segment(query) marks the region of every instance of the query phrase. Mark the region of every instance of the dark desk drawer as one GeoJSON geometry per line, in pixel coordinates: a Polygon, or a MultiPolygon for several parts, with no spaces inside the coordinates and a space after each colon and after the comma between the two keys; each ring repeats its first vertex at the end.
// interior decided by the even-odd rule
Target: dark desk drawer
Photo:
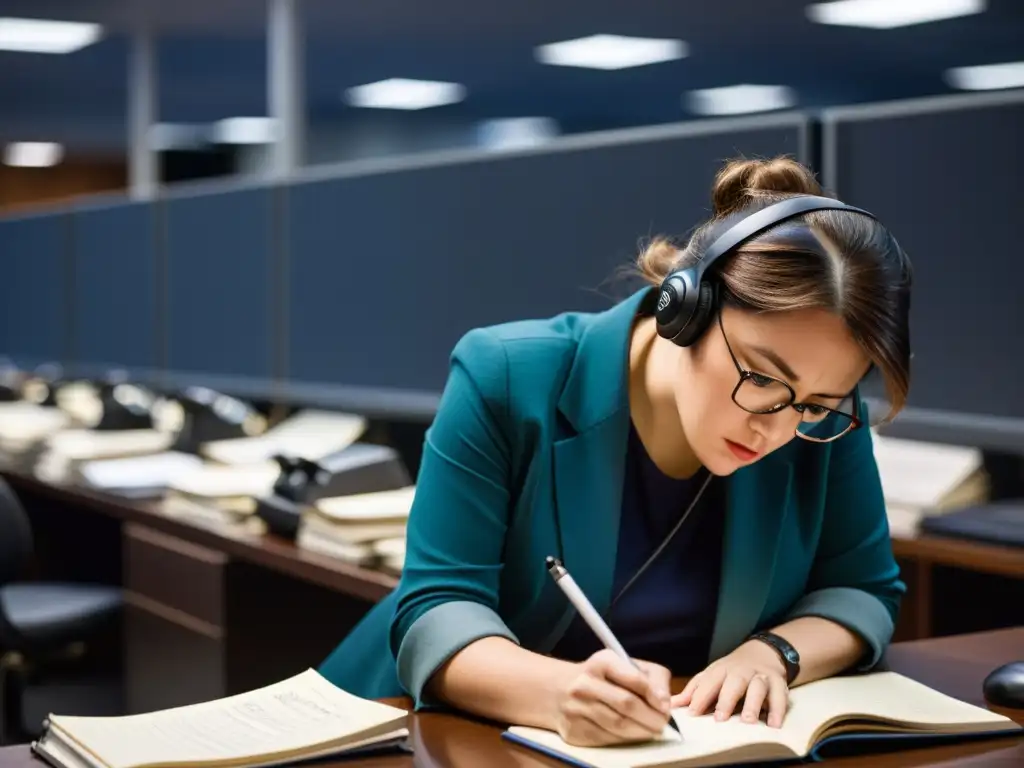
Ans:
{"type": "Polygon", "coordinates": [[[228,558],[225,554],[137,524],[126,524],[123,530],[124,584],[129,602],[137,602],[140,608],[162,614],[167,619],[188,626],[209,628],[203,634],[223,629],[225,622],[225,583],[228,558]]]}

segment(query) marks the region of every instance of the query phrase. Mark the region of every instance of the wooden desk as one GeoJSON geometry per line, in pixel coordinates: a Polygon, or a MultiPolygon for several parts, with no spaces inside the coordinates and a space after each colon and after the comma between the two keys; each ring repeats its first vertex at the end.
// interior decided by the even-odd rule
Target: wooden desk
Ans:
{"type": "Polygon", "coordinates": [[[390,592],[397,578],[303,550],[280,537],[235,535],[163,514],[156,503],[134,501],[70,485],[55,485],[8,466],[1,471],[25,504],[33,521],[42,578],[113,583],[123,586],[126,603],[123,658],[126,709],[134,713],[222,697],[268,684],[318,664],[377,601],[390,592]]]}
{"type": "MultiPolygon", "coordinates": [[[[398,581],[391,575],[346,564],[326,556],[307,552],[280,538],[235,536],[162,514],[156,504],[133,501],[75,486],[50,484],[9,465],[0,469],[37,517],[37,537],[54,550],[47,559],[65,570],[56,577],[80,580],[99,579],[124,585],[129,606],[126,636],[127,704],[133,712],[227,695],[263,685],[319,662],[376,601],[388,594],[398,581]],[[106,538],[106,556],[97,556],[92,546],[84,552],[80,542],[106,538]],[[97,563],[111,565],[104,574],[91,574],[97,563]]],[[[1024,623],[1024,550],[927,536],[894,539],[893,548],[908,587],[895,637],[898,642],[1024,623]]]]}
{"type": "MultiPolygon", "coordinates": [[[[564,763],[550,759],[501,739],[501,728],[452,715],[425,714],[413,716],[410,732],[415,755],[397,755],[360,761],[343,761],[333,764],[340,768],[414,768],[549,768],[564,767],[564,763]]],[[[1020,658],[1024,653],[1024,631],[1024,627],[1015,629],[892,645],[886,658],[889,667],[943,692],[974,704],[985,706],[981,693],[982,679],[993,667],[1020,658]]],[[[989,768],[1024,765],[1024,738],[1016,737],[929,749],[908,750],[879,755],[833,760],[831,764],[845,766],[872,766],[876,768],[912,768],[924,766],[956,766],[966,768],[989,768]]],[[[0,749],[0,768],[40,768],[43,764],[33,758],[26,746],[0,749]]],[[[1024,725],[1024,712],[1003,712],[1024,725]]],[[[676,689],[681,688],[681,681],[676,681],[676,689]]]]}
{"type": "Polygon", "coordinates": [[[894,640],[901,641],[922,639],[944,634],[968,632],[1024,623],[1024,548],[1002,546],[930,535],[920,535],[912,537],[893,537],[893,551],[901,568],[901,576],[908,586],[894,640]]]}

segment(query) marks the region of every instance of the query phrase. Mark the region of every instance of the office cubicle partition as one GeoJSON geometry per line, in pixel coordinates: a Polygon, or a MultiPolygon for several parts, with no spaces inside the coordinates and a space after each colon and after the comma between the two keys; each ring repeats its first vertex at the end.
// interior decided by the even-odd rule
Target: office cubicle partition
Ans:
{"type": "Polygon", "coordinates": [[[623,278],[646,238],[658,234],[683,235],[710,214],[710,192],[714,174],[729,157],[789,154],[809,162],[809,121],[804,115],[786,114],[769,117],[675,125],[563,139],[541,149],[505,154],[478,152],[442,153],[434,157],[309,170],[287,187],[287,397],[301,401],[328,402],[369,412],[431,415],[446,378],[449,353],[459,337],[473,327],[575,311],[604,310],[639,286],[623,278]]]}
{"type": "Polygon", "coordinates": [[[73,375],[98,376],[113,368],[162,385],[203,384],[241,395],[347,408],[372,413],[430,419],[446,377],[448,356],[459,337],[474,326],[608,307],[638,286],[623,276],[648,236],[685,233],[710,213],[709,191],[714,173],[729,157],[789,154],[811,161],[810,120],[802,114],[788,114],[654,127],[559,139],[544,148],[503,153],[460,151],[305,170],[297,177],[268,184],[254,180],[180,185],[147,203],[105,198],[38,216],[0,221],[0,245],[8,266],[0,350],[27,366],[58,360],[73,375]]]}
{"type": "Polygon", "coordinates": [[[823,115],[823,179],[844,201],[870,209],[888,224],[910,256],[915,268],[912,308],[913,380],[908,409],[893,429],[893,434],[1015,450],[1024,449],[1024,359],[1021,339],[1024,332],[1024,305],[1020,297],[1024,272],[1020,215],[1024,158],[1019,152],[1024,130],[1024,94],[1020,92],[945,98],[834,110],[823,115]]]}
{"type": "Polygon", "coordinates": [[[201,384],[245,396],[270,397],[274,391],[274,380],[281,376],[277,335],[280,331],[278,294],[285,289],[280,275],[279,234],[281,225],[276,214],[278,189],[265,186],[230,187],[218,184],[173,192],[157,202],[161,223],[157,240],[161,253],[162,277],[158,282],[163,295],[164,382],[172,386],[201,384]]]}
{"type": "Polygon", "coordinates": [[[163,357],[161,297],[157,256],[158,210],[153,205],[126,201],[122,198],[105,198],[77,205],[66,217],[71,236],[68,242],[68,261],[71,269],[43,276],[47,282],[66,280],[70,283],[68,343],[69,350],[65,364],[70,375],[99,377],[116,368],[135,378],[149,380],[157,378],[163,357]]]}
{"type": "Polygon", "coordinates": [[[70,318],[69,314],[70,282],[67,278],[70,261],[69,248],[72,236],[68,217],[63,211],[10,218],[0,226],[0,318],[0,354],[20,367],[31,368],[46,362],[67,359],[70,353],[70,318]]]}

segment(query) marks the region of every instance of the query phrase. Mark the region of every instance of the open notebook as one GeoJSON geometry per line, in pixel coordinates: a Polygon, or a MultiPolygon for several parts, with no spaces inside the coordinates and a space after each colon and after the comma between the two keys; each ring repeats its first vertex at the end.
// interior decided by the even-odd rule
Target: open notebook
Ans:
{"type": "Polygon", "coordinates": [[[121,717],[80,717],[51,715],[43,735],[31,746],[34,752],[56,768],[153,768],[172,765],[182,768],[249,768],[290,763],[318,757],[341,756],[384,746],[400,746],[408,735],[407,711],[347,694],[310,669],[289,679],[233,697],[144,714],[121,717]]]}
{"type": "Polygon", "coordinates": [[[817,759],[826,743],[878,734],[903,738],[927,736],[960,737],[1000,733],[1024,733],[1024,729],[1006,717],[947,696],[894,672],[878,672],[863,675],[828,678],[795,688],[790,692],[790,706],[781,729],[769,728],[764,722],[744,723],[736,716],[725,722],[716,722],[712,715],[692,716],[684,710],[675,711],[682,738],[675,734],[640,744],[597,748],[576,747],[566,743],[554,732],[514,725],[505,732],[504,737],[573,764],[593,768],[677,768],[800,759],[817,759]]]}

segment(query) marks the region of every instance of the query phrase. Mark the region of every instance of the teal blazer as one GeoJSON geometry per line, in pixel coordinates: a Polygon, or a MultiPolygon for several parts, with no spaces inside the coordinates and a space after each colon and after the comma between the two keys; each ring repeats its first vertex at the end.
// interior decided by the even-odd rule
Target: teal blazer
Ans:
{"type": "MultiPolygon", "coordinates": [[[[630,414],[628,405],[627,360],[633,321],[649,293],[645,289],[602,313],[575,313],[472,330],[456,344],[439,410],[427,433],[408,530],[405,567],[398,587],[373,608],[319,668],[322,674],[340,687],[366,698],[410,694],[418,708],[434,705],[424,687],[434,671],[459,650],[484,636],[502,636],[538,653],[550,652],[569,624],[574,612],[545,569],[545,556],[558,556],[600,612],[611,600],[630,414]]],[[[872,667],[890,640],[904,587],[892,551],[881,487],[868,428],[861,428],[830,444],[817,444],[798,439],[727,478],[723,569],[709,661],[732,652],[753,632],[805,615],[829,618],[860,635],[871,649],[859,667],[872,667]]]]}

